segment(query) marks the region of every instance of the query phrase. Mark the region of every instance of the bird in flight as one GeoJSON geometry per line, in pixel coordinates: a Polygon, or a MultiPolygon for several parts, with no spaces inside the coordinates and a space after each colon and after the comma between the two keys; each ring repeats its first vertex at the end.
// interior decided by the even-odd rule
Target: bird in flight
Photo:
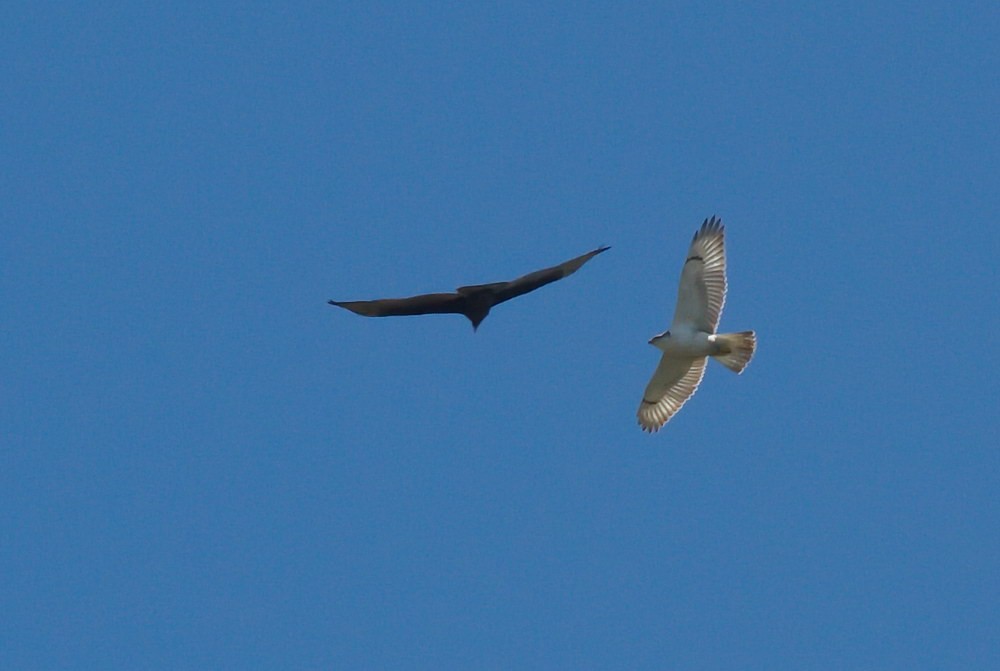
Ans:
{"type": "Polygon", "coordinates": [[[360,315],[374,317],[449,313],[462,314],[470,320],[475,331],[495,305],[535,290],[545,285],[564,278],[575,272],[587,261],[611,247],[604,246],[555,266],[536,271],[510,281],[459,287],[455,293],[439,293],[425,294],[404,298],[394,298],[363,301],[327,301],[332,305],[344,308],[360,315]]]}
{"type": "Polygon", "coordinates": [[[721,334],[716,333],[727,291],[724,228],[721,220],[714,217],[705,220],[694,236],[682,270],[676,308],[670,330],[653,337],[649,342],[663,352],[661,360],[646,388],[637,414],[642,430],[657,432],[684,404],[696,391],[703,377],[708,355],[737,374],[741,373],[751,360],[757,344],[754,331],[721,334]]]}

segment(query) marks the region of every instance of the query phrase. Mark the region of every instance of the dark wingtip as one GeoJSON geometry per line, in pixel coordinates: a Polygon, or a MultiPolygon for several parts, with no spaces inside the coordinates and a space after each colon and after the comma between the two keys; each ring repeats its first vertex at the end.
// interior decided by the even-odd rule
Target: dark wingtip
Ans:
{"type": "Polygon", "coordinates": [[[603,245],[583,255],[587,261],[594,257],[610,249],[612,247],[608,245],[603,245]]]}
{"type": "Polygon", "coordinates": [[[329,300],[326,302],[330,305],[337,306],[339,307],[340,305],[341,304],[333,300],[329,300]]]}
{"type": "Polygon", "coordinates": [[[724,230],[721,218],[716,215],[712,215],[710,218],[706,218],[699,229],[695,232],[693,240],[698,238],[701,235],[711,232],[720,232],[724,230]]]}

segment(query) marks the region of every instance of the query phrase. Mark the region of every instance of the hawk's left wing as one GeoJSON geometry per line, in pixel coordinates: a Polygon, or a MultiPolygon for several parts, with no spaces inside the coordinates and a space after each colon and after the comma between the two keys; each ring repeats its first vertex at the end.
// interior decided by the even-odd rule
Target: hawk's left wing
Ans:
{"type": "Polygon", "coordinates": [[[671,330],[681,323],[693,325],[699,330],[712,333],[716,332],[726,296],[726,264],[724,246],[724,228],[721,220],[714,217],[705,220],[695,235],[688,252],[682,272],[679,288],[677,304],[671,330]]]}

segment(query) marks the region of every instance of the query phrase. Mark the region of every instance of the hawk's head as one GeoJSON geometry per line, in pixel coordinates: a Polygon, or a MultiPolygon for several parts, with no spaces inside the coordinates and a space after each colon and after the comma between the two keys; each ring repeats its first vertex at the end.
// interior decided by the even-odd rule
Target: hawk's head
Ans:
{"type": "Polygon", "coordinates": [[[656,345],[659,341],[671,338],[669,330],[652,337],[649,341],[649,344],[656,345]]]}

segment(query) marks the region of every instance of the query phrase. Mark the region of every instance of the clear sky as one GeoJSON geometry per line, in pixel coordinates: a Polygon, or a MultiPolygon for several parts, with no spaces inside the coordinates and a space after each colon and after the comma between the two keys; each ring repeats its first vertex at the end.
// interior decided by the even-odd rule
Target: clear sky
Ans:
{"type": "Polygon", "coordinates": [[[1000,343],[999,13],[994,2],[884,3],[261,3],[11,2],[0,13],[0,669],[1000,669],[1000,343]],[[668,327],[685,250],[698,224],[714,213],[726,222],[730,289],[721,329],[758,331],[758,354],[739,378],[713,362],[699,391],[662,432],[648,436],[636,426],[635,409],[660,355],[646,340],[668,327]],[[367,319],[326,305],[326,301],[399,296],[509,278],[611,244],[573,277],[496,308],[476,334],[462,316],[367,319]]]}

